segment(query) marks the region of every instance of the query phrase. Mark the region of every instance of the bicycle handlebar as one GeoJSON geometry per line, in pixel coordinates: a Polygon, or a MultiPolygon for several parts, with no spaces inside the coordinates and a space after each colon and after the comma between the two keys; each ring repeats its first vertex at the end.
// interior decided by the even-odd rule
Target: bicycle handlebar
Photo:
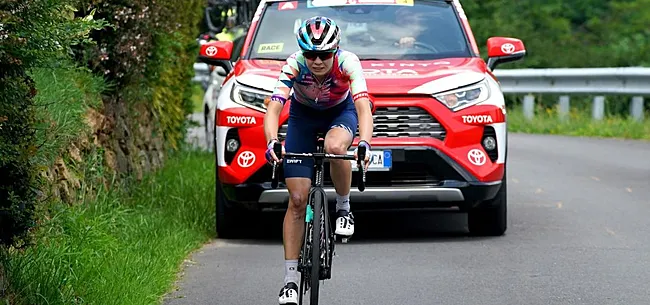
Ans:
{"type": "MultiPolygon", "coordinates": [[[[332,159],[355,160],[354,155],[350,155],[344,154],[344,155],[324,153],[289,153],[284,153],[284,157],[312,158],[317,159],[332,159]]],[[[363,160],[365,160],[366,154],[366,146],[359,146],[357,153],[358,157],[357,161],[358,175],[361,175],[359,181],[358,188],[361,193],[365,190],[366,175],[365,168],[363,165],[363,160]]],[[[276,175],[277,163],[279,162],[273,161],[272,182],[272,188],[277,188],[278,183],[278,179],[276,175]]],[[[273,150],[276,156],[282,156],[282,144],[277,141],[274,145],[273,150]]]]}

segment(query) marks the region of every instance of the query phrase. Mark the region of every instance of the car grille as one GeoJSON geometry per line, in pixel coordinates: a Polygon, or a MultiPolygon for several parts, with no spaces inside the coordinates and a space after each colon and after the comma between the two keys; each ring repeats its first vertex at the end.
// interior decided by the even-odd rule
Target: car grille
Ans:
{"type": "MultiPolygon", "coordinates": [[[[418,184],[437,184],[441,180],[438,174],[434,170],[425,163],[411,161],[413,162],[395,162],[391,171],[370,171],[366,172],[366,186],[371,187],[385,187],[418,184]]],[[[324,186],[333,186],[328,166],[324,166],[324,186]]],[[[353,172],[352,187],[356,188],[358,184],[357,172],[353,172]]]]}
{"type": "MultiPolygon", "coordinates": [[[[417,107],[377,107],[373,118],[374,122],[373,137],[432,137],[443,141],[446,135],[446,131],[440,123],[424,109],[417,107]]],[[[278,136],[281,140],[285,138],[288,124],[284,123],[278,131],[278,136]]],[[[359,137],[358,130],[356,136],[359,137]]]]}

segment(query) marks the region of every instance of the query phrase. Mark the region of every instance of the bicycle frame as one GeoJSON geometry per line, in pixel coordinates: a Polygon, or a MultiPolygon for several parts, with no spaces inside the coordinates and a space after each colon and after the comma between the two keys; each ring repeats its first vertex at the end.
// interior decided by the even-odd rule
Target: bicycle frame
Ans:
{"type": "MultiPolygon", "coordinates": [[[[303,244],[300,255],[298,268],[301,273],[301,279],[299,297],[299,305],[303,304],[303,296],[310,288],[310,305],[317,305],[319,294],[319,280],[331,279],[331,265],[334,252],[334,245],[335,237],[331,225],[329,213],[327,195],[323,188],[324,162],[329,159],[355,160],[353,155],[343,155],[324,153],[324,139],[319,135],[317,139],[316,153],[294,153],[288,152],[283,155],[284,158],[312,158],[314,162],[315,173],[308,197],[305,219],[305,229],[303,237],[303,244]],[[319,247],[312,247],[318,239],[319,247]],[[318,223],[314,223],[313,219],[319,219],[318,223]]],[[[366,154],[366,146],[359,146],[357,151],[358,157],[357,164],[359,179],[358,188],[362,193],[365,189],[366,174],[363,164],[366,154]]],[[[272,175],[272,188],[277,188],[278,182],[276,171],[278,164],[274,161],[272,175]]],[[[282,155],[282,143],[274,143],[274,153],[278,156],[282,155]]]]}

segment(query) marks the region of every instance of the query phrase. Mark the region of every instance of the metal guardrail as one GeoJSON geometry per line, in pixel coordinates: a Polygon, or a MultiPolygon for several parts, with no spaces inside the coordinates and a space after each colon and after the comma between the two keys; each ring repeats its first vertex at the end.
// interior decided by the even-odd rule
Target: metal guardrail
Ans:
{"type": "MultiPolygon", "coordinates": [[[[566,117],[570,108],[570,95],[581,94],[596,94],[593,100],[592,109],[592,119],[599,120],[604,117],[605,103],[605,95],[631,95],[630,106],[630,116],[639,121],[644,120],[644,96],[650,95],[650,68],[634,67],[614,67],[612,68],[564,68],[542,69],[498,69],[494,71],[501,84],[503,92],[507,94],[525,94],[523,101],[524,116],[530,119],[534,116],[535,102],[534,94],[562,94],[558,99],[560,117],[566,117]]],[[[194,63],[196,75],[193,80],[207,84],[210,78],[208,67],[205,63],[194,63]]]]}
{"type": "Polygon", "coordinates": [[[631,95],[630,106],[630,116],[638,121],[644,120],[644,95],[650,95],[650,68],[634,67],[614,67],[612,68],[567,68],[545,69],[503,69],[494,71],[501,84],[503,92],[507,94],[525,94],[523,101],[523,107],[524,115],[529,119],[534,116],[535,93],[542,94],[562,94],[559,98],[559,116],[565,118],[569,112],[570,95],[581,94],[598,95],[593,98],[592,111],[592,119],[599,120],[604,117],[605,103],[605,95],[631,95]]]}

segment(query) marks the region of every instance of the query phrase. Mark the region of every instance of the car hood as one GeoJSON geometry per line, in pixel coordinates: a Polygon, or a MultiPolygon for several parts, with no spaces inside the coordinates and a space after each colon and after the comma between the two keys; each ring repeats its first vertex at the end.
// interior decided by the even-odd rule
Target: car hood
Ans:
{"type": "MultiPolygon", "coordinates": [[[[361,60],[361,62],[370,94],[401,94],[414,93],[430,94],[454,89],[481,81],[486,77],[486,70],[484,62],[479,58],[456,58],[449,59],[426,61],[411,61],[407,60],[397,61],[361,60]]],[[[245,85],[272,92],[281,69],[285,62],[272,60],[242,60],[236,67],[237,81],[245,85]]]]}

